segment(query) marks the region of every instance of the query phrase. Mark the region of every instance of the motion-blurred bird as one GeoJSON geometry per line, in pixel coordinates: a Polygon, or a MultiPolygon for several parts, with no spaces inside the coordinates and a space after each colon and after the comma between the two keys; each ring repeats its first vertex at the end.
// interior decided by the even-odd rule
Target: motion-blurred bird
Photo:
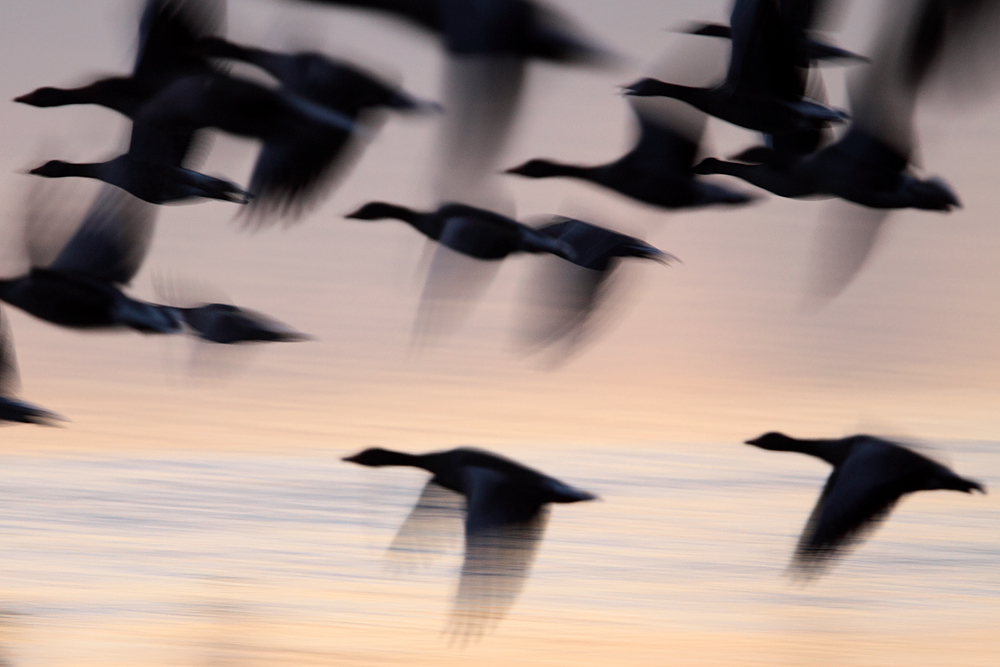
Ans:
{"type": "Polygon", "coordinates": [[[562,340],[567,343],[567,350],[583,340],[585,329],[604,300],[609,279],[624,259],[646,259],[668,264],[678,259],[637,238],[579,220],[555,216],[535,228],[538,232],[564,242],[573,248],[575,256],[570,262],[555,261],[542,265],[530,274],[525,284],[525,298],[529,306],[523,327],[524,341],[529,347],[538,348],[562,340]]]}
{"type": "MultiPolygon", "coordinates": [[[[204,304],[196,307],[182,308],[151,303],[130,297],[122,291],[138,271],[145,257],[152,234],[156,209],[116,188],[105,186],[100,192],[73,236],[46,267],[33,266],[27,274],[0,280],[0,299],[41,319],[60,326],[81,329],[128,328],[146,333],[180,333],[189,328],[203,339],[221,343],[232,343],[247,340],[303,340],[303,336],[285,326],[224,304],[204,304]]],[[[29,203],[28,233],[43,224],[29,219],[54,215],[53,206],[61,203],[49,197],[44,201],[37,190],[35,201],[29,203]]]]}
{"type": "Polygon", "coordinates": [[[732,51],[727,76],[722,84],[709,88],[685,86],[648,78],[637,81],[625,89],[626,94],[640,96],[668,96],[684,101],[712,116],[739,126],[771,134],[814,130],[847,120],[846,113],[805,97],[805,77],[809,59],[803,52],[803,31],[785,20],[773,0],[735,0],[728,33],[704,32],[700,34],[719,35],[728,34],[732,42],[732,51]]]}
{"type": "Polygon", "coordinates": [[[465,556],[452,613],[450,630],[453,636],[464,639],[480,635],[501,619],[522,588],[545,528],[549,503],[570,503],[596,499],[593,495],[510,460],[478,449],[464,448],[418,455],[373,448],[343,459],[369,467],[408,466],[423,469],[432,474],[415,506],[399,530],[391,548],[402,549],[429,538],[423,531],[433,514],[461,515],[463,508],[460,500],[464,495],[465,556]]]}
{"type": "Polygon", "coordinates": [[[131,75],[101,78],[83,87],[68,89],[45,87],[15,98],[16,102],[44,108],[78,104],[98,104],[115,110],[131,119],[142,104],[179,78],[217,71],[197,50],[198,40],[221,30],[225,13],[225,0],[148,0],[140,19],[138,37],[138,51],[131,75]]]}
{"type": "Polygon", "coordinates": [[[695,167],[695,172],[731,174],[782,196],[832,195],[874,210],[852,213],[853,220],[831,219],[822,226],[816,254],[812,292],[825,301],[837,295],[852,281],[870,256],[890,209],[903,208],[948,211],[960,205],[958,197],[941,178],[919,178],[911,169],[916,143],[913,121],[918,96],[933,78],[948,74],[959,81],[963,76],[961,61],[952,56],[956,51],[970,58],[971,45],[987,41],[980,36],[997,23],[998,14],[991,3],[980,0],[952,3],[941,0],[913,0],[893,6],[884,18],[870,66],[851,88],[853,121],[844,137],[815,153],[787,160],[773,160],[757,152],[746,159],[763,159],[759,164],[743,164],[710,159],[695,167]]]}
{"type": "Polygon", "coordinates": [[[584,36],[568,17],[550,7],[531,0],[325,0],[311,0],[315,3],[385,12],[400,17],[439,36],[448,55],[443,94],[445,112],[435,189],[438,201],[456,201],[495,208],[505,201],[496,191],[493,182],[497,160],[506,146],[508,134],[518,109],[529,59],[575,65],[605,65],[615,60],[611,53],[584,36]]]}
{"type": "Polygon", "coordinates": [[[669,209],[694,208],[716,204],[740,204],[750,202],[752,197],[717,184],[695,178],[691,170],[696,157],[704,122],[700,124],[694,136],[687,134],[678,127],[673,127],[663,116],[645,112],[633,102],[629,104],[639,124],[639,137],[632,149],[616,161],[599,166],[582,166],[559,163],[543,159],[534,159],[505,172],[532,178],[569,177],[592,182],[642,202],[669,209]]]}
{"type": "Polygon", "coordinates": [[[816,575],[847,547],[861,539],[865,533],[887,517],[896,503],[903,495],[919,491],[943,489],[970,493],[974,490],[985,494],[985,488],[978,482],[960,477],[946,467],[899,444],[868,435],[857,435],[841,439],[801,440],[774,431],[745,442],[766,450],[799,452],[818,457],[835,466],[798,542],[793,561],[793,568],[804,576],[816,575]]]}
{"type": "Polygon", "coordinates": [[[367,220],[397,219],[405,221],[426,236],[459,253],[482,260],[500,260],[515,252],[538,253],[549,253],[571,261],[575,258],[575,252],[571,246],[512,219],[490,211],[462,204],[448,203],[431,212],[419,212],[402,206],[381,202],[370,202],[344,217],[352,219],[367,220]]]}
{"type": "Polygon", "coordinates": [[[65,419],[57,414],[19,400],[15,397],[20,386],[19,376],[12,338],[7,320],[0,309],[0,422],[34,423],[39,425],[52,426],[65,419]]]}
{"type": "MultiPolygon", "coordinates": [[[[237,60],[255,65],[279,80],[283,91],[306,98],[361,124],[367,131],[366,138],[370,138],[385,118],[379,111],[389,109],[410,112],[439,111],[440,107],[435,103],[419,100],[393,85],[345,61],[332,59],[320,53],[308,52],[285,54],[240,45],[215,37],[209,37],[198,43],[200,52],[210,56],[237,60]]],[[[330,183],[345,172],[353,158],[360,152],[359,137],[354,131],[344,131],[317,133],[308,143],[308,155],[329,156],[325,161],[308,159],[281,159],[288,150],[283,144],[268,143],[263,149],[259,162],[264,165],[273,159],[279,160],[273,169],[257,171],[249,189],[256,195],[247,209],[252,218],[259,220],[267,216],[269,208],[281,213],[303,209],[303,190],[311,190],[310,199],[323,193],[322,183],[330,183]],[[274,172],[281,172],[281,178],[275,178],[274,172]]]]}

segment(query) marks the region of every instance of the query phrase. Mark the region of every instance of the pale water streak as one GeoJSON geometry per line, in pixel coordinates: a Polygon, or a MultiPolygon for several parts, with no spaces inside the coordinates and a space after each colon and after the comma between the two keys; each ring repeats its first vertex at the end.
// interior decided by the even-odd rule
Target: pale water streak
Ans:
{"type": "MultiPolygon", "coordinates": [[[[427,476],[411,469],[360,470],[339,461],[340,451],[297,456],[189,453],[76,455],[46,457],[4,456],[0,484],[0,561],[3,659],[15,665],[180,664],[246,665],[278,661],[283,664],[768,665],[992,665],[1000,651],[1000,554],[998,497],[929,492],[905,499],[886,525],[819,580],[803,587],[783,575],[791,550],[828,471],[825,465],[802,455],[765,453],[736,443],[708,445],[665,443],[648,448],[506,447],[502,451],[603,497],[597,502],[555,507],[532,574],[520,599],[494,633],[467,647],[451,646],[443,632],[461,561],[461,540],[443,545],[441,556],[402,570],[384,559],[384,552],[427,476]]],[[[996,443],[963,441],[944,446],[957,471],[1000,488],[996,443]]]]}

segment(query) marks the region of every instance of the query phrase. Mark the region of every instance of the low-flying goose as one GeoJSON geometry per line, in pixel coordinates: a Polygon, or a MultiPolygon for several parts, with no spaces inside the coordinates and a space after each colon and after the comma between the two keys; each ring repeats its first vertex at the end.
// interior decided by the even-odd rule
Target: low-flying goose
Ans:
{"type": "Polygon", "coordinates": [[[818,457],[834,466],[796,547],[792,565],[798,572],[807,575],[815,575],[847,547],[861,538],[880,521],[886,518],[900,498],[906,494],[926,490],[948,490],[985,493],[985,489],[980,483],[959,476],[945,466],[897,443],[867,435],[857,435],[840,439],[796,439],[777,432],[771,432],[745,442],[766,450],[799,452],[818,457]]]}
{"type": "Polygon", "coordinates": [[[415,506],[398,532],[393,548],[403,549],[421,541],[422,526],[436,513],[463,515],[462,498],[464,498],[465,555],[453,609],[450,629],[453,635],[464,639],[477,636],[499,621],[514,601],[523,585],[542,537],[551,503],[570,503],[596,499],[593,495],[508,459],[482,450],[464,447],[446,451],[423,454],[410,454],[378,448],[367,449],[343,460],[370,467],[409,466],[426,470],[432,474],[415,506]]]}

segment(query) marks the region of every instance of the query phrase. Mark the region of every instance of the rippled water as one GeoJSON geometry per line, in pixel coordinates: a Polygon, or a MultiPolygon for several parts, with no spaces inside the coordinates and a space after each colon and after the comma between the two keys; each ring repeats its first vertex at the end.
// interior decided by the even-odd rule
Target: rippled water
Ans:
{"type": "MultiPolygon", "coordinates": [[[[1000,650],[1000,545],[997,534],[1000,506],[995,498],[942,492],[910,496],[868,542],[839,562],[826,577],[803,587],[783,575],[792,548],[826,474],[826,465],[803,456],[770,453],[735,444],[701,445],[665,443],[653,449],[508,448],[505,452],[601,496],[602,501],[554,507],[544,543],[522,596],[496,631],[464,647],[454,645],[442,634],[461,559],[461,538],[442,546],[441,556],[409,571],[391,568],[383,553],[426,479],[422,472],[408,469],[361,469],[338,461],[343,451],[304,456],[172,454],[159,456],[3,457],[0,485],[0,568],[5,659],[15,665],[140,664],[473,664],[900,665],[993,665],[1000,650]]],[[[995,442],[949,442],[946,449],[957,471],[1000,487],[995,442]]]]}

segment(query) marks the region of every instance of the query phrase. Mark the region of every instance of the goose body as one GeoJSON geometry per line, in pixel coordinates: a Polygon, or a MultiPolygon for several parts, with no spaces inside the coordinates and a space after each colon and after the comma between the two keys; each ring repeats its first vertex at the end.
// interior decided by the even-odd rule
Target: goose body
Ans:
{"type": "Polygon", "coordinates": [[[782,14],[772,0],[736,0],[730,19],[730,30],[724,33],[715,31],[703,34],[731,37],[732,52],[725,81],[716,87],[702,88],[669,83],[650,78],[639,80],[626,88],[626,94],[638,96],[666,96],[681,100],[717,118],[745,128],[770,134],[812,131],[845,121],[848,114],[805,97],[805,71],[808,67],[808,59],[802,51],[805,25],[782,14]]]}
{"type": "MultiPolygon", "coordinates": [[[[958,198],[948,185],[939,178],[920,179],[908,172],[908,159],[879,138],[853,127],[843,138],[818,152],[789,162],[777,159],[757,164],[748,164],[708,158],[694,168],[695,173],[710,174],[725,174],[737,177],[779,196],[795,198],[818,196],[834,196],[872,209],[892,209],[913,208],[927,210],[948,211],[961,205],[958,198]]],[[[765,152],[759,159],[768,159],[765,152]]]]}
{"type": "MultiPolygon", "coordinates": [[[[130,282],[141,266],[152,235],[156,209],[116,188],[108,186],[102,189],[72,237],[46,267],[34,267],[25,275],[0,280],[0,299],[38,318],[56,325],[76,329],[107,329],[126,328],[145,333],[167,334],[193,332],[203,339],[219,343],[233,343],[245,341],[281,341],[304,340],[304,336],[264,316],[226,304],[202,304],[185,308],[147,302],[127,295],[122,288],[130,282]]],[[[42,215],[39,211],[29,210],[29,215],[42,215]]]]}
{"type": "Polygon", "coordinates": [[[841,439],[808,440],[792,438],[772,431],[746,443],[763,449],[804,453],[817,457],[835,466],[798,542],[793,561],[794,567],[806,574],[814,574],[877,523],[888,515],[898,500],[906,494],[929,490],[948,490],[985,493],[985,488],[978,482],[961,477],[945,466],[897,443],[867,435],[857,435],[841,439]]]}
{"type": "Polygon", "coordinates": [[[716,204],[742,204],[751,200],[750,196],[718,185],[694,178],[691,168],[698,149],[698,141],[641,112],[632,105],[640,130],[638,140],[630,151],[614,162],[595,166],[579,166],[538,159],[527,162],[506,172],[532,178],[569,177],[591,182],[641,202],[668,209],[692,208],[716,204]]]}
{"type": "Polygon", "coordinates": [[[405,221],[426,236],[455,251],[474,258],[486,260],[499,260],[515,252],[538,253],[550,253],[571,261],[574,256],[574,250],[563,242],[540,233],[534,229],[505,216],[483,209],[456,203],[445,204],[432,212],[420,212],[400,206],[381,202],[371,202],[344,217],[353,219],[372,220],[392,218],[405,221]]]}

